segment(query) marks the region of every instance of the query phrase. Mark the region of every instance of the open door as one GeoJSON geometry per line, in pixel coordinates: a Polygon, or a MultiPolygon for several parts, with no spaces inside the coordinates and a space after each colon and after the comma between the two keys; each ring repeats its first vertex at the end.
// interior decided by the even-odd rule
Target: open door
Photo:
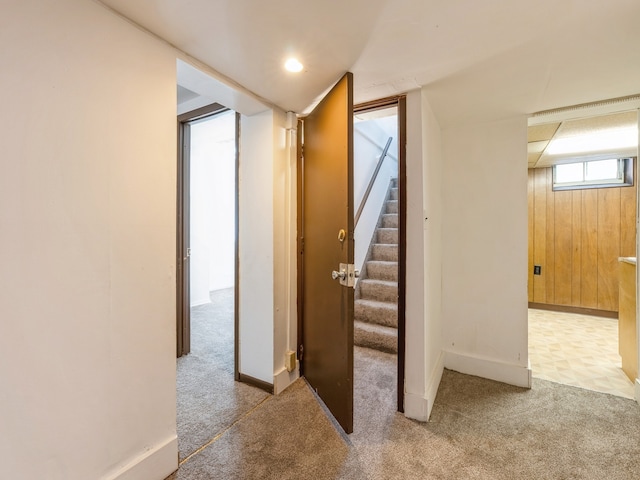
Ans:
{"type": "Polygon", "coordinates": [[[353,162],[353,76],[348,72],[303,121],[302,143],[300,176],[301,198],[299,227],[301,259],[300,263],[301,289],[301,333],[302,343],[299,354],[304,375],[347,434],[353,432],[353,369],[354,257],[353,162]]]}
{"type": "MultiPolygon", "coordinates": [[[[229,109],[217,103],[213,103],[195,110],[177,116],[178,138],[177,183],[177,214],[176,263],[176,321],[177,357],[189,354],[191,347],[191,321],[190,314],[191,310],[190,289],[191,258],[191,240],[190,236],[191,224],[191,182],[191,146],[192,140],[191,131],[193,123],[229,109]]],[[[236,165],[238,152],[238,129],[237,125],[238,119],[236,115],[236,165]]],[[[238,222],[236,217],[236,230],[235,235],[237,240],[237,229],[238,222]]],[[[235,310],[237,316],[237,304],[235,310]]],[[[236,371],[238,363],[236,359],[236,371]]],[[[237,250],[235,256],[237,260],[237,250]]],[[[237,270],[235,275],[237,279],[237,270]]]]}
{"type": "Polygon", "coordinates": [[[190,288],[189,284],[190,270],[190,179],[190,128],[187,122],[178,117],[178,157],[177,180],[177,235],[176,242],[177,252],[176,267],[177,299],[176,304],[177,358],[190,353],[190,288]]]}

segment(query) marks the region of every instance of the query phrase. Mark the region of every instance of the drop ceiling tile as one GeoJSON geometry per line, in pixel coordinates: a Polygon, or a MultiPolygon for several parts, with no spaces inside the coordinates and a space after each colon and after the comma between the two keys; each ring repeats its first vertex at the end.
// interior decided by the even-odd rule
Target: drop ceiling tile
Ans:
{"type": "Polygon", "coordinates": [[[637,125],[637,111],[629,111],[620,113],[592,117],[573,120],[564,121],[558,130],[555,138],[561,138],[565,137],[591,134],[604,129],[632,127],[637,125]]]}
{"type": "Polygon", "coordinates": [[[528,153],[542,153],[548,144],[550,142],[546,140],[542,141],[528,142],[528,153]]]}
{"type": "Polygon", "coordinates": [[[535,142],[545,140],[550,140],[553,136],[557,130],[560,125],[559,121],[558,123],[552,123],[539,125],[529,126],[528,129],[528,142],[535,142]]]}
{"type": "Polygon", "coordinates": [[[529,167],[531,167],[535,166],[539,159],[541,155],[541,153],[528,153],[528,163],[529,167]]]}

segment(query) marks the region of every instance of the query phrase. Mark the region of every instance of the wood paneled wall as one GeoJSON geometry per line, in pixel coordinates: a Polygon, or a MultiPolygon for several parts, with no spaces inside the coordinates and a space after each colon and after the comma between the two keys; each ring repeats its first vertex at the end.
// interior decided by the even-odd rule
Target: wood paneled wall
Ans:
{"type": "Polygon", "coordinates": [[[618,312],[618,256],[636,256],[635,241],[635,227],[637,180],[632,187],[619,187],[556,191],[552,191],[552,168],[529,169],[528,181],[529,239],[529,263],[528,294],[529,302],[612,311],[618,312]],[[541,275],[533,275],[533,265],[541,265],[541,275]]]}

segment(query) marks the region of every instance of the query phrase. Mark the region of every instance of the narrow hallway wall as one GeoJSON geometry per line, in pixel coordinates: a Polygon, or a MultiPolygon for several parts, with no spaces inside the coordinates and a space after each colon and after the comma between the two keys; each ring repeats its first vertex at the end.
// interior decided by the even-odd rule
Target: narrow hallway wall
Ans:
{"type": "Polygon", "coordinates": [[[94,2],[84,0],[36,1],[3,1],[0,40],[0,62],[3,66],[0,76],[0,142],[3,146],[0,185],[0,319],[0,377],[4,385],[0,397],[0,461],[5,478],[70,480],[130,478],[163,478],[177,467],[175,370],[176,80],[175,52],[94,2]]]}

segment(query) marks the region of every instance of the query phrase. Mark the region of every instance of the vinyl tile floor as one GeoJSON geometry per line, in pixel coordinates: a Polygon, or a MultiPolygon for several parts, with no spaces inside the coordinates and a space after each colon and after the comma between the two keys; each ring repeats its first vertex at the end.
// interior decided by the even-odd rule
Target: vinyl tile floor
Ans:
{"type": "Polygon", "coordinates": [[[627,398],[634,399],[634,386],[621,369],[621,358],[618,352],[618,320],[578,314],[529,309],[529,355],[533,377],[627,398]]]}

